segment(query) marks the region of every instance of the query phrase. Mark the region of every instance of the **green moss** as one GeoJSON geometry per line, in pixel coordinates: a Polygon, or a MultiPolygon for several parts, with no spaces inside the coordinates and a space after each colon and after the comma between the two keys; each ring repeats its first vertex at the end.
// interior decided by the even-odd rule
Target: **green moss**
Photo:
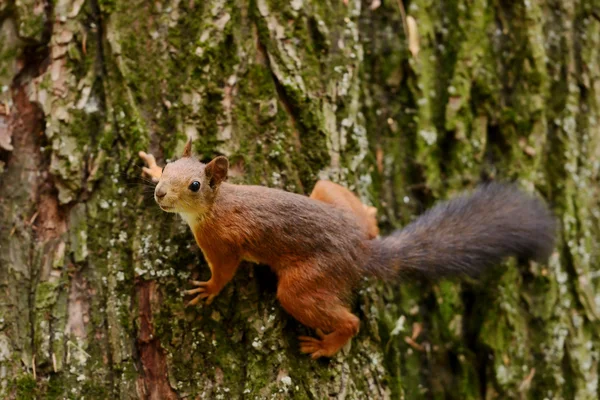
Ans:
{"type": "Polygon", "coordinates": [[[37,399],[38,393],[37,384],[35,380],[32,375],[21,375],[14,380],[14,385],[16,390],[15,394],[17,400],[33,400],[37,399]]]}
{"type": "Polygon", "coordinates": [[[100,400],[107,399],[112,397],[111,391],[107,389],[107,385],[104,384],[104,382],[95,380],[93,381],[84,382],[81,393],[86,398],[94,399],[95,400],[100,400]]]}
{"type": "Polygon", "coordinates": [[[18,19],[18,28],[19,36],[37,42],[41,42],[45,28],[46,18],[46,12],[33,12],[36,5],[35,0],[22,0],[16,3],[18,19]]]}
{"type": "MultiPolygon", "coordinates": [[[[39,398],[62,398],[69,389],[71,398],[135,397],[140,375],[135,341],[139,330],[137,286],[143,280],[154,280],[156,292],[152,299],[154,332],[166,353],[170,382],[180,396],[285,397],[275,375],[289,373],[294,386],[289,398],[324,398],[344,386],[348,398],[364,398],[372,387],[392,386],[392,398],[479,398],[485,381],[486,397],[588,397],[597,379],[595,325],[594,239],[597,235],[597,199],[592,189],[599,173],[591,160],[597,147],[589,132],[597,116],[592,73],[596,55],[597,24],[589,23],[589,4],[567,5],[551,0],[551,13],[537,3],[437,2],[404,2],[419,28],[422,52],[415,59],[408,53],[396,2],[382,2],[377,10],[354,2],[307,2],[297,11],[287,1],[267,0],[268,16],[258,9],[262,2],[182,1],[173,9],[164,3],[101,1],[103,43],[90,23],[98,21],[88,2],[72,24],[81,27],[68,51],[67,96],[53,94],[52,102],[77,103],[83,87],[92,87],[91,96],[98,100],[98,113],[69,108],[69,118],[56,126],[48,115],[47,127],[57,127],[57,139],[74,143],[69,155],[47,148],[60,161],[54,182],[69,184],[78,207],[64,206],[70,228],[62,281],[56,286],[43,281],[36,289],[34,340],[26,323],[16,331],[5,321],[11,339],[25,350],[34,343],[40,386],[23,376],[20,391],[39,398]],[[189,129],[199,134],[195,149],[204,160],[222,151],[242,172],[236,181],[278,186],[307,193],[319,173],[337,161],[336,178],[355,185],[378,205],[384,233],[409,221],[438,199],[447,197],[485,177],[518,179],[548,195],[565,225],[555,264],[510,266],[506,273],[479,290],[446,282],[436,285],[405,283],[362,296],[357,309],[363,323],[349,355],[316,363],[298,353],[294,335],[313,333],[282,313],[271,290],[260,286],[264,279],[241,271],[211,307],[185,310],[181,291],[191,273],[209,274],[187,228],[171,215],[163,214],[130,183],[139,176],[137,150],[163,150],[166,158],[175,157],[189,129]],[[76,344],[91,356],[80,366],[73,337],[63,336],[69,292],[59,286],[81,278],[91,314],[86,326],[88,337],[76,344]],[[415,325],[423,328],[416,340],[425,352],[406,343],[415,325]],[[358,128],[366,127],[371,152],[365,155],[358,128]],[[534,365],[536,370],[529,391],[520,389],[534,365]],[[58,372],[45,376],[52,367],[49,355],[56,355],[58,372]],[[87,29],[87,55],[81,50],[83,29],[87,29]],[[521,139],[536,150],[524,156],[521,139]],[[405,329],[391,334],[402,317],[405,329]],[[45,348],[48,333],[54,332],[50,349],[45,348]],[[225,127],[231,128],[231,139],[221,137],[225,127]],[[94,166],[100,166],[91,179],[87,177],[94,166]],[[387,371],[378,368],[383,355],[387,371]],[[339,150],[330,148],[339,139],[339,150]]],[[[38,85],[48,93],[54,93],[51,72],[38,85]]],[[[19,366],[32,356],[26,350],[13,361],[19,366]]],[[[37,252],[31,264],[42,265],[37,252]]],[[[4,61],[0,71],[10,71],[4,61]]]]}
{"type": "Polygon", "coordinates": [[[56,374],[51,374],[48,379],[44,394],[47,400],[60,400],[64,398],[65,390],[66,389],[65,382],[62,378],[62,375],[56,374]]]}
{"type": "Polygon", "coordinates": [[[58,282],[41,282],[37,285],[36,290],[36,309],[46,309],[54,305],[56,302],[58,294],[57,290],[58,286],[58,282]]]}
{"type": "MultiPolygon", "coordinates": [[[[116,0],[97,0],[100,11],[105,14],[109,14],[114,13],[117,9],[118,5],[118,1],[116,0]]],[[[125,12],[125,9],[121,11],[125,12]]]]}
{"type": "Polygon", "coordinates": [[[293,140],[293,127],[285,110],[285,105],[277,100],[277,90],[269,69],[265,66],[258,64],[249,65],[246,74],[240,77],[239,90],[239,97],[249,100],[235,102],[233,110],[237,129],[244,134],[244,138],[240,143],[239,153],[244,161],[246,172],[244,179],[245,183],[270,183],[273,173],[284,174],[281,178],[281,186],[291,188],[295,186],[298,190],[302,185],[295,170],[303,170],[303,166],[298,164],[298,157],[293,140]]]}
{"type": "Polygon", "coordinates": [[[327,134],[319,100],[313,93],[318,90],[319,86],[320,67],[309,39],[310,34],[305,21],[301,20],[295,22],[290,28],[299,42],[308,44],[294,49],[288,48],[287,43],[274,38],[274,34],[270,29],[277,29],[269,24],[284,24],[284,20],[276,20],[274,15],[268,16],[263,15],[258,11],[260,7],[256,7],[252,16],[258,29],[258,39],[265,49],[269,57],[269,65],[281,106],[289,115],[294,122],[293,128],[297,133],[301,148],[296,150],[298,154],[296,161],[300,171],[299,177],[304,187],[311,187],[319,171],[328,165],[330,159],[327,149],[327,134]],[[298,52],[297,57],[302,57],[303,63],[302,68],[298,68],[287,53],[289,51],[298,52]]]}

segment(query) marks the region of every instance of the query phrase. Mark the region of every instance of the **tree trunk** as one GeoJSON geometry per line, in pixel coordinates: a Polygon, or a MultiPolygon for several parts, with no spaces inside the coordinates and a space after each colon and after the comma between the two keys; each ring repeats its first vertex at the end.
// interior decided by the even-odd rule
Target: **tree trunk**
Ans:
{"type": "Polygon", "coordinates": [[[323,398],[594,399],[599,397],[600,323],[600,228],[600,3],[596,0],[531,1],[435,0],[410,1],[350,0],[171,0],[1,0],[0,15],[0,397],[30,399],[323,398]],[[341,182],[378,207],[381,227],[386,232],[402,225],[434,203],[486,179],[518,180],[526,189],[546,197],[561,221],[559,244],[548,265],[511,261],[480,282],[373,282],[358,293],[355,309],[362,321],[360,334],[334,359],[315,362],[299,352],[296,336],[313,333],[284,313],[275,298],[276,279],[266,266],[246,266],[209,307],[185,308],[182,292],[191,277],[208,278],[209,272],[187,226],[178,218],[160,211],[140,178],[139,150],[151,151],[162,161],[178,157],[186,136],[196,137],[195,148],[204,160],[221,153],[232,160],[232,181],[272,186],[307,194],[320,176],[341,182]]]}

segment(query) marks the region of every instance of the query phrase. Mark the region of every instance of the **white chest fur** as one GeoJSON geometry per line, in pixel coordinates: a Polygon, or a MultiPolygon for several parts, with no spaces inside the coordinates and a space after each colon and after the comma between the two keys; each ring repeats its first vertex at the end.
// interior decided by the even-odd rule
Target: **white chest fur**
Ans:
{"type": "Polygon", "coordinates": [[[196,214],[190,213],[178,213],[181,217],[190,227],[192,231],[198,222],[198,217],[196,214]]]}

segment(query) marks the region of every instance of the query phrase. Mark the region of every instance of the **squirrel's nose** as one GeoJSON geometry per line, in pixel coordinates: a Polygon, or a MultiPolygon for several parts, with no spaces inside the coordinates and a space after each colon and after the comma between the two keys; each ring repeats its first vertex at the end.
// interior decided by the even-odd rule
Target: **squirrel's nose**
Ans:
{"type": "Polygon", "coordinates": [[[163,188],[159,188],[161,189],[156,190],[155,194],[157,198],[161,199],[165,197],[167,193],[163,188]]]}

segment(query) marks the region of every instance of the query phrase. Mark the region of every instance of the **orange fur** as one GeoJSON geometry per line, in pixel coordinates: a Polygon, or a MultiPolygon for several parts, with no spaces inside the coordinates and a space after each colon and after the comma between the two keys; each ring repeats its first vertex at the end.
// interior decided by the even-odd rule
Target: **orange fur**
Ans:
{"type": "Polygon", "coordinates": [[[327,203],[342,209],[346,209],[352,212],[367,235],[369,239],[373,239],[377,237],[379,233],[376,217],[376,208],[365,205],[349,190],[338,184],[324,180],[319,180],[315,186],[310,196],[310,198],[327,203]]]}

